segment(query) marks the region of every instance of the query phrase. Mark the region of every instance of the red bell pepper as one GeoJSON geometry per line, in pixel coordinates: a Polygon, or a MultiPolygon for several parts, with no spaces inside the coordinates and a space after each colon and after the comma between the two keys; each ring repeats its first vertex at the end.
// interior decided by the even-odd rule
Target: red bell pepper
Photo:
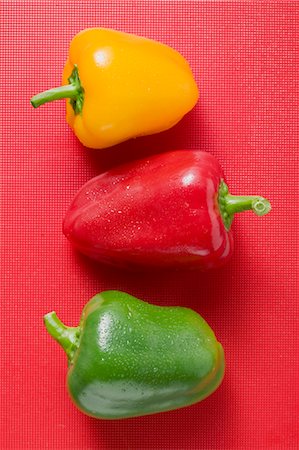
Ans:
{"type": "Polygon", "coordinates": [[[250,210],[261,216],[269,212],[271,207],[266,199],[256,196],[234,196],[230,194],[221,168],[217,160],[210,153],[188,150],[180,150],[157,155],[110,170],[94,178],[85,184],[77,194],[66,215],[63,226],[66,237],[82,252],[92,258],[104,262],[124,266],[190,267],[213,268],[223,265],[231,256],[233,249],[233,238],[230,230],[234,214],[241,211],[250,210]]]}

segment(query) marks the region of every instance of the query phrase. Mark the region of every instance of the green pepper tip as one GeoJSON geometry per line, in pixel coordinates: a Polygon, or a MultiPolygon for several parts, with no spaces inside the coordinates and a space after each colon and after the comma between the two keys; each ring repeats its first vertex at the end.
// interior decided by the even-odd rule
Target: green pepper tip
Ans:
{"type": "Polygon", "coordinates": [[[242,196],[230,195],[227,184],[222,180],[219,187],[218,196],[218,203],[220,212],[225,227],[228,231],[230,229],[235,213],[242,212],[248,210],[252,210],[256,215],[261,216],[265,215],[271,211],[271,206],[270,202],[266,199],[262,197],[258,196],[242,196]]]}
{"type": "Polygon", "coordinates": [[[44,315],[44,323],[46,328],[48,332],[62,347],[66,353],[69,361],[71,361],[78,346],[78,340],[80,332],[80,327],[68,327],[63,324],[57,316],[55,311],[53,311],[44,315]]]}
{"type": "Polygon", "coordinates": [[[255,214],[259,216],[261,216],[265,215],[271,211],[271,206],[270,202],[266,199],[262,197],[259,197],[255,200],[253,200],[252,205],[252,209],[255,214]]]}

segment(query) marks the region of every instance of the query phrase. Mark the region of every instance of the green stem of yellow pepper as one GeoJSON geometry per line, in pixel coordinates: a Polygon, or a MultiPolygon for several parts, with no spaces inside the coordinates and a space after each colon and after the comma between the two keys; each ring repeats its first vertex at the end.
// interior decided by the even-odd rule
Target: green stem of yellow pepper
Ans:
{"type": "Polygon", "coordinates": [[[61,99],[70,98],[71,100],[70,102],[74,110],[75,114],[81,113],[83,105],[84,99],[84,91],[79,78],[78,70],[77,66],[75,66],[68,80],[69,84],[50,89],[38,94],[31,98],[31,103],[34,108],[36,108],[44,104],[52,101],[61,99]]]}

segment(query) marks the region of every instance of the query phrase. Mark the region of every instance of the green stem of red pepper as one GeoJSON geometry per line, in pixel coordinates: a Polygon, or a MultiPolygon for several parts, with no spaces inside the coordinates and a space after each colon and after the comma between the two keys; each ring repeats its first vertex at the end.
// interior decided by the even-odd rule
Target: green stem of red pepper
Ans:
{"type": "Polygon", "coordinates": [[[77,66],[75,65],[73,70],[69,78],[68,77],[69,84],[50,89],[38,94],[31,98],[31,102],[32,106],[36,108],[48,102],[61,99],[69,98],[72,106],[74,110],[75,114],[79,114],[82,110],[84,99],[84,91],[79,77],[78,70],[77,66]]]}
{"type": "Polygon", "coordinates": [[[50,312],[44,316],[44,321],[46,328],[49,333],[62,347],[66,353],[69,361],[72,361],[73,356],[78,347],[78,343],[80,332],[80,327],[68,327],[63,324],[57,316],[55,312],[50,312]]]}
{"type": "Polygon", "coordinates": [[[271,206],[268,200],[262,197],[258,196],[236,196],[229,193],[228,187],[224,181],[222,181],[219,188],[218,195],[218,200],[220,212],[225,226],[228,231],[231,226],[235,213],[242,212],[248,210],[252,210],[256,215],[261,216],[267,214],[271,210],[271,206]]]}

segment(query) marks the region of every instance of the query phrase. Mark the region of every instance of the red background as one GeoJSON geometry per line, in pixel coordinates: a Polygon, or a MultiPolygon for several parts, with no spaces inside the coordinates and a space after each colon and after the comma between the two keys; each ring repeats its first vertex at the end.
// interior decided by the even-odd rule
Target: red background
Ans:
{"type": "Polygon", "coordinates": [[[1,448],[10,449],[132,450],[245,449],[299,448],[299,400],[298,209],[298,32],[299,2],[153,1],[39,1],[3,1],[1,35],[2,196],[1,229],[2,298],[1,395],[1,448]],[[75,253],[61,232],[61,222],[71,199],[82,184],[101,171],[118,163],[165,150],[184,148],[199,148],[212,153],[221,161],[233,194],[261,194],[271,200],[273,211],[263,219],[246,212],[235,219],[234,228],[236,245],[233,260],[224,268],[209,274],[189,273],[145,273],[138,276],[102,267],[75,253]],[[92,295],[104,289],[121,289],[155,304],[168,305],[178,304],[194,308],[210,323],[226,352],[227,369],[223,384],[213,395],[199,404],[176,411],[121,421],[99,421],[85,416],[73,407],[65,391],[66,358],[62,351],[46,333],[42,320],[44,314],[54,309],[68,325],[77,325],[83,306],[92,295]],[[195,109],[170,131],[117,146],[103,152],[90,151],[81,146],[65,123],[63,102],[58,102],[33,110],[29,101],[33,94],[59,84],[70,38],[81,29],[93,26],[104,26],[135,33],[163,41],[179,50],[189,61],[200,89],[201,97],[195,109]]]}

